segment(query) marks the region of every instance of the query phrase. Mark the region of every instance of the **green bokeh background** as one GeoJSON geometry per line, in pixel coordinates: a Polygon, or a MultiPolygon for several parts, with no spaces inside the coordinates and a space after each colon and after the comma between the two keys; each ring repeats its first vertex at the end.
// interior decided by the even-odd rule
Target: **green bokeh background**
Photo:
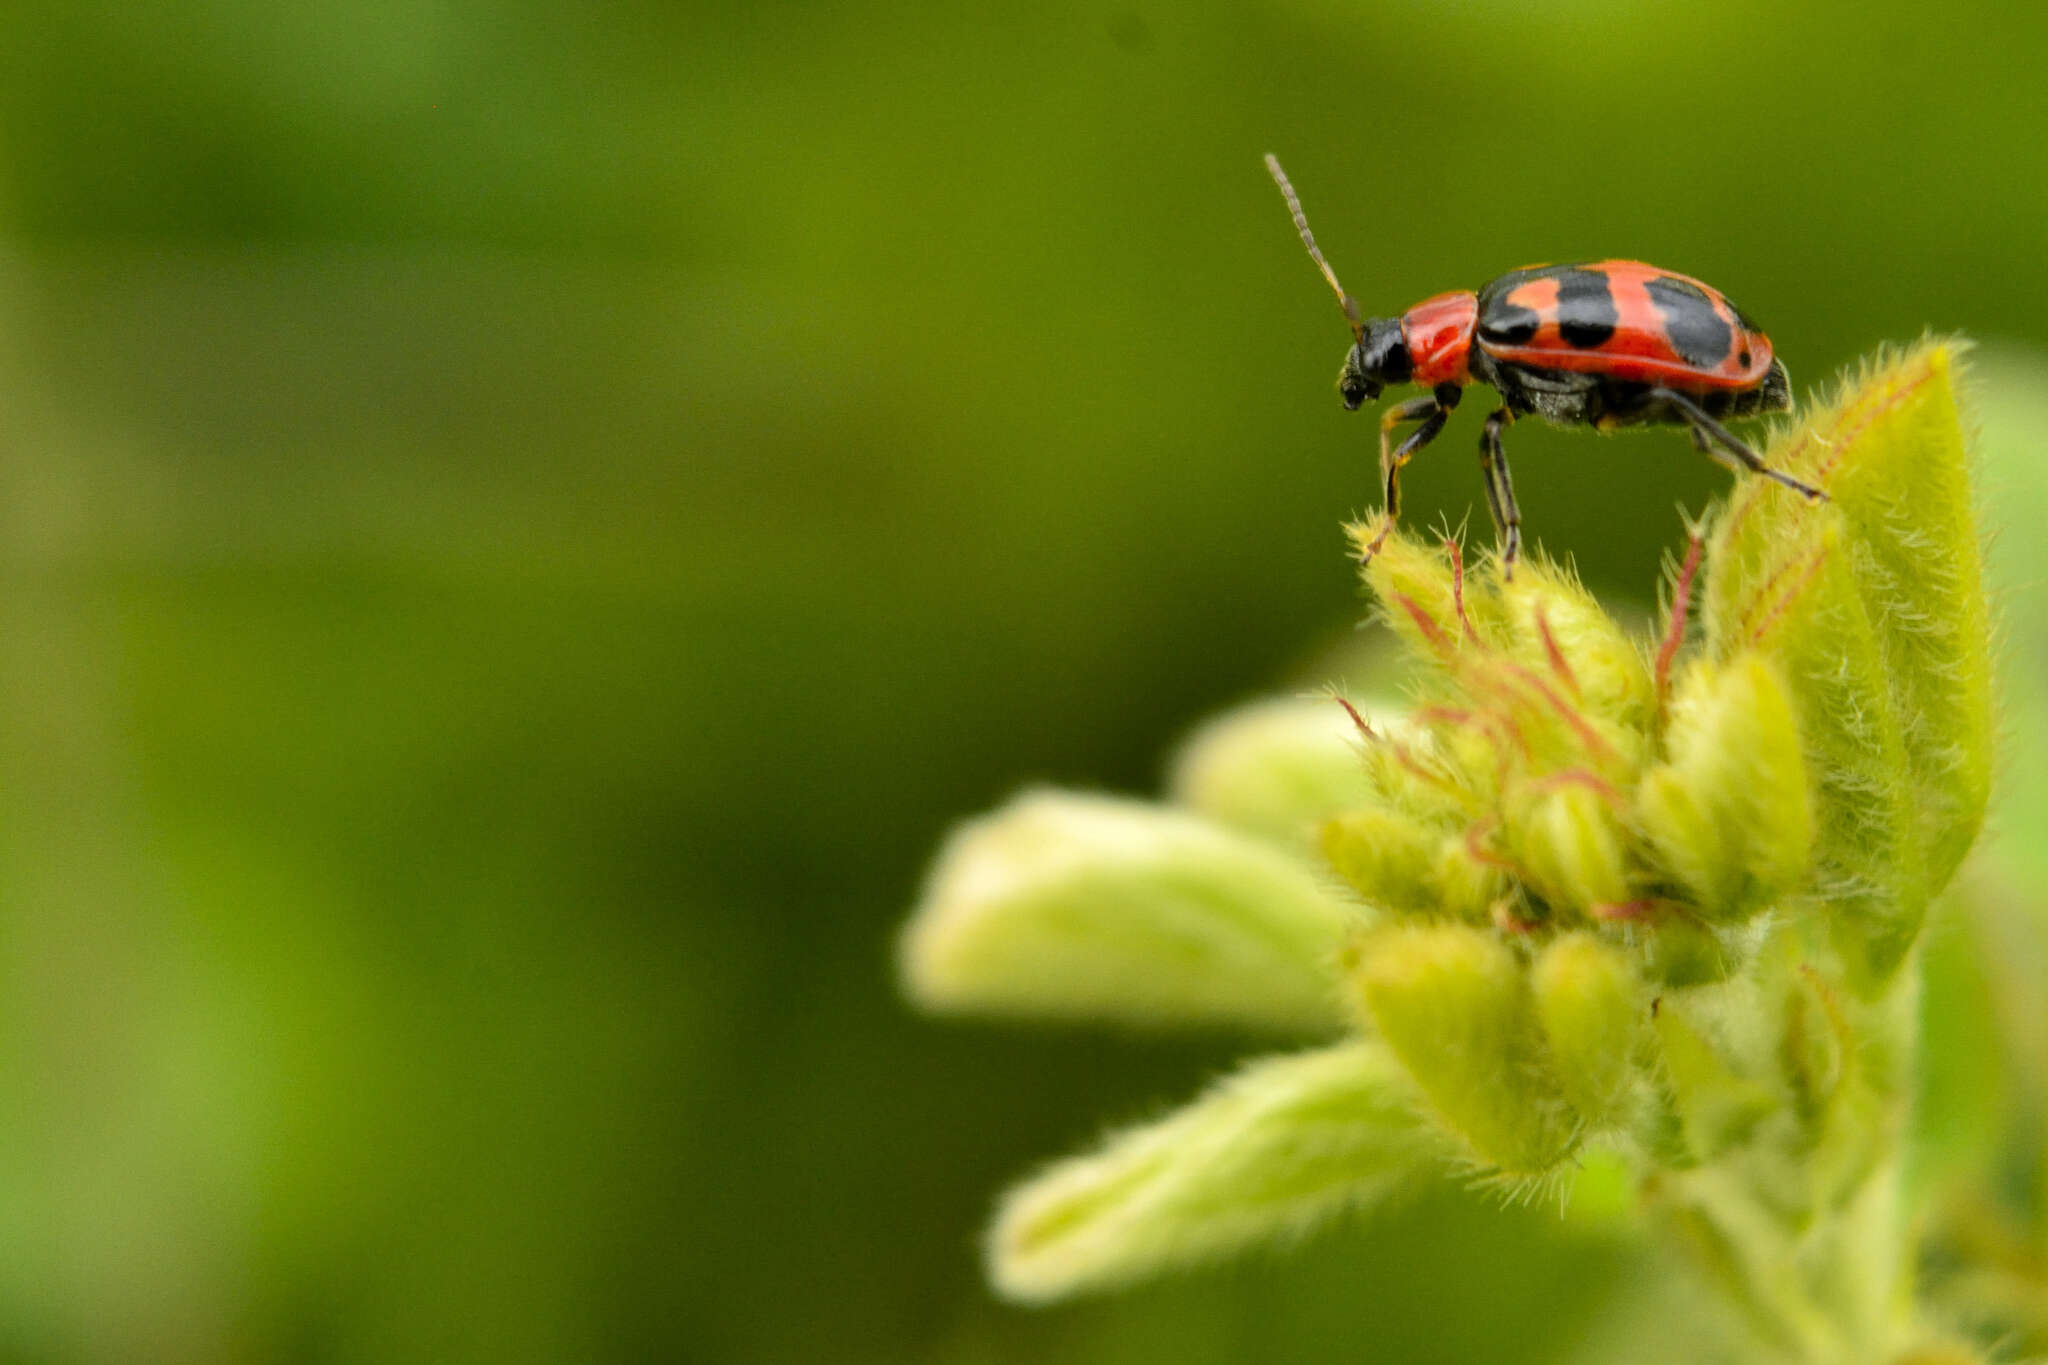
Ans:
{"type": "MultiPolygon", "coordinates": [[[[994,1190],[1035,1163],[1184,1097],[1245,1044],[930,1024],[906,1013],[890,980],[891,936],[940,832],[1030,780],[1147,790],[1171,741],[1215,707],[1285,681],[1346,640],[1358,606],[1336,523],[1375,504],[1371,418],[1342,413],[1331,384],[1348,337],[1258,162],[1281,154],[1346,285],[1382,313],[1533,260],[1635,255],[1715,281],[1769,327],[1800,388],[1927,327],[2048,346],[2046,8],[1991,1],[1646,6],[1622,1],[1043,5],[110,3],[21,0],[0,30],[0,1360],[620,1360],[888,1362],[1560,1361],[1651,1304],[1658,1271],[1622,1242],[1451,1193],[1195,1278],[1051,1312],[1004,1309],[981,1288],[974,1244],[994,1190]]],[[[1522,425],[1510,446],[1529,530],[1604,590],[1643,601],[1682,524],[1727,478],[1671,432],[1602,439],[1522,425]]],[[[1484,519],[1470,410],[1406,482],[1411,521],[1484,519]]]]}

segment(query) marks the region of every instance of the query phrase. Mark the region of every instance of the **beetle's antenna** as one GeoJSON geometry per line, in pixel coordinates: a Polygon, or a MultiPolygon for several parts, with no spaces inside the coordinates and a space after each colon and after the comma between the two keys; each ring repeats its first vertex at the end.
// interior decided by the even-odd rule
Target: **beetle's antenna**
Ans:
{"type": "Polygon", "coordinates": [[[1362,344],[1364,336],[1359,307],[1343,288],[1315,242],[1298,197],[1276,157],[1269,152],[1264,158],[1266,167],[1283,194],[1295,226],[1310,256],[1338,297],[1355,338],[1362,344]]]}

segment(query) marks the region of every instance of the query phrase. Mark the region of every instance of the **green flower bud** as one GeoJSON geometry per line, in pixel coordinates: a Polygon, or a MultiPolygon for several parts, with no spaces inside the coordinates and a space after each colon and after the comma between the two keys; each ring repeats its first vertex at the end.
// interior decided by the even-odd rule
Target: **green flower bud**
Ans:
{"type": "Polygon", "coordinates": [[[932,1010],[1046,1017],[1102,1018],[1143,1025],[1226,1022],[1307,1034],[1328,1034],[1342,1025],[1343,1011],[1329,971],[1339,944],[1359,918],[1301,862],[1259,840],[1147,803],[1042,791],[959,829],[943,848],[902,940],[902,975],[911,997],[932,1010]]]}
{"type": "Polygon", "coordinates": [[[1475,848],[1476,841],[1464,831],[1443,837],[1439,845],[1433,875],[1443,913],[1452,917],[1476,921],[1488,921],[1494,906],[1508,895],[1510,888],[1509,876],[1500,864],[1485,857],[1475,848]]]}
{"type": "Polygon", "coordinates": [[[1460,730],[1430,732],[1411,722],[1391,724],[1358,747],[1358,756],[1373,795],[1369,803],[1399,811],[1425,823],[1467,825],[1483,810],[1483,794],[1474,788],[1469,764],[1480,760],[1460,730]]]}
{"type": "Polygon", "coordinates": [[[1510,815],[1506,834],[1516,860],[1535,889],[1554,907],[1588,913],[1625,904],[1633,898],[1628,871],[1625,836],[1609,795],[1595,782],[1553,781],[1549,790],[1539,792],[1510,815]]]}
{"type": "Polygon", "coordinates": [[[1096,1153],[1063,1161],[1006,1196],[987,1242],[990,1280],[1012,1300],[1039,1301],[1120,1285],[1171,1267],[1199,1262],[1263,1239],[1292,1235],[1334,1213],[1379,1199],[1434,1163],[1440,1147],[1415,1121],[1411,1089],[1397,1064],[1376,1044],[1355,1042],[1327,1050],[1257,1061],[1164,1121],[1116,1134],[1096,1153]]]}
{"type": "Polygon", "coordinates": [[[1671,761],[1646,773],[1638,790],[1637,823],[1665,867],[1709,917],[1728,920],[1757,912],[1794,887],[1806,871],[1812,839],[1812,818],[1798,732],[1787,693],[1767,661],[1752,652],[1721,666],[1700,663],[1686,670],[1674,692],[1665,742],[1671,761]]]}
{"type": "Polygon", "coordinates": [[[1443,835],[1436,829],[1390,809],[1369,808],[1334,817],[1321,826],[1322,852],[1334,870],[1357,890],[1368,905],[1409,914],[1432,915],[1445,911],[1437,880],[1437,861],[1443,835]]]}
{"type": "MultiPolygon", "coordinates": [[[[1361,736],[1356,725],[1334,698],[1267,700],[1234,709],[1199,729],[1186,743],[1173,766],[1168,793],[1173,800],[1233,828],[1295,846],[1311,847],[1316,839],[1317,824],[1334,812],[1369,803],[1375,791],[1359,755],[1361,736]]],[[[1373,723],[1396,709],[1387,704],[1361,705],[1361,712],[1373,723]]]]}
{"type": "MultiPolygon", "coordinates": [[[[1420,657],[1444,662],[1466,642],[1469,634],[1483,631],[1481,615],[1491,623],[1492,603],[1488,595],[1469,593],[1460,558],[1441,546],[1428,546],[1397,531],[1387,536],[1362,572],[1389,625],[1420,657]]],[[[1355,548],[1361,552],[1378,533],[1378,523],[1359,523],[1346,528],[1355,548]]]]}
{"type": "Polygon", "coordinates": [[[1623,1126],[1630,1120],[1639,1078],[1638,1062],[1650,1040],[1649,1002],[1629,958],[1585,932],[1573,932],[1556,937],[1538,956],[1530,973],[1536,1009],[1560,1087],[1586,1124],[1595,1128],[1623,1126]]]}
{"type": "Polygon", "coordinates": [[[1463,925],[1391,925],[1372,931],[1349,952],[1352,979],[1375,1026],[1423,1092],[1436,1116],[1485,1163],[1513,1176],[1547,1173],[1572,1150],[1574,1131],[1570,1111],[1543,1054],[1541,1028],[1524,972],[1513,951],[1489,931],[1463,925]]]}
{"type": "Polygon", "coordinates": [[[1571,572],[1534,555],[1499,592],[1511,624],[1516,658],[1560,683],[1572,701],[1621,726],[1634,728],[1647,724],[1656,704],[1655,686],[1638,644],[1599,604],[1571,572]]]}
{"type": "Polygon", "coordinates": [[[1745,870],[1733,860],[1721,824],[1704,807],[1701,794],[1695,791],[1684,772],[1667,764],[1646,771],[1636,790],[1636,822],[1663,869],[1688,892],[1701,909],[1720,918],[1729,918],[1739,909],[1745,870]]]}
{"type": "Polygon", "coordinates": [[[1441,762],[1464,799],[1456,808],[1444,803],[1447,811],[1453,810],[1468,825],[1480,811],[1490,810],[1498,800],[1502,771],[1503,748],[1513,748],[1513,738],[1500,726],[1496,715],[1480,712],[1467,722],[1443,724],[1436,735],[1441,762]]]}

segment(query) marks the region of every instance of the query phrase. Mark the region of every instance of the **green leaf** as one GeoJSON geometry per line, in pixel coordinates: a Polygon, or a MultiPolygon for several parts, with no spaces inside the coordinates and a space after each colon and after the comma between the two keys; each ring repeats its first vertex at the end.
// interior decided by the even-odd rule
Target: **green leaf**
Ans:
{"type": "Polygon", "coordinates": [[[942,850],[901,942],[901,973],[910,996],[932,1010],[1056,1018],[1092,1018],[1144,1025],[1227,1023],[1313,1036],[1337,1033],[1346,1021],[1333,969],[1337,947],[1361,918],[1304,863],[1260,840],[1140,801],[1041,791],[957,830],[942,850]]]}
{"type": "Polygon", "coordinates": [[[1959,346],[1930,342],[1883,363],[1849,385],[1838,402],[1816,410],[1770,448],[1770,463],[1824,486],[1833,501],[1814,507],[1765,479],[1745,481],[1715,526],[1709,548],[1706,629],[1710,653],[1723,662],[1754,648],[1773,659],[1790,690],[1816,795],[1818,894],[1827,901],[1864,990],[1880,988],[1913,946],[1930,897],[1945,885],[1982,824],[1991,767],[1989,627],[1953,377],[1959,346]]]}
{"type": "Polygon", "coordinates": [[[1326,1050],[1254,1062],[1166,1120],[1115,1135],[1093,1154],[1064,1161],[1014,1190],[1004,1200],[988,1241],[988,1264],[993,1285],[1012,1300],[1039,1301],[1115,1286],[1276,1237],[1295,1236],[1334,1213],[1377,1200],[1432,1163],[1439,1148],[1415,1120],[1411,1091],[1397,1064],[1376,1044],[1356,1042],[1326,1050]]]}

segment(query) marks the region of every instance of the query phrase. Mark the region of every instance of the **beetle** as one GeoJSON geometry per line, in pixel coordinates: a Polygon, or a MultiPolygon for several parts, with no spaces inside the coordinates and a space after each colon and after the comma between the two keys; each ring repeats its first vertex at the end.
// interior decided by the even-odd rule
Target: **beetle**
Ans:
{"type": "Polygon", "coordinates": [[[1399,509],[1398,471],[1441,432],[1467,384],[1481,381],[1498,391],[1502,404],[1484,421],[1479,454],[1504,576],[1510,576],[1520,548],[1520,518],[1502,448],[1502,432],[1516,417],[1534,414],[1560,426],[1589,425],[1602,432],[1647,423],[1686,424],[1696,448],[1730,468],[1765,475],[1815,502],[1826,499],[1822,491],[1771,467],[1719,420],[1787,411],[1791,405],[1789,378],[1767,335],[1716,290],[1692,278],[1631,260],[1531,266],[1507,273],[1478,290],[1443,293],[1418,303],[1400,317],[1365,319],[1320,252],[1293,187],[1274,155],[1264,157],[1310,256],[1338,297],[1354,337],[1337,383],[1346,410],[1356,410],[1391,385],[1416,383],[1431,392],[1390,406],[1381,417],[1380,461],[1385,503],[1384,525],[1361,555],[1368,562],[1390,533],[1399,509]],[[1397,446],[1392,439],[1397,425],[1419,423],[1397,446]]]}

